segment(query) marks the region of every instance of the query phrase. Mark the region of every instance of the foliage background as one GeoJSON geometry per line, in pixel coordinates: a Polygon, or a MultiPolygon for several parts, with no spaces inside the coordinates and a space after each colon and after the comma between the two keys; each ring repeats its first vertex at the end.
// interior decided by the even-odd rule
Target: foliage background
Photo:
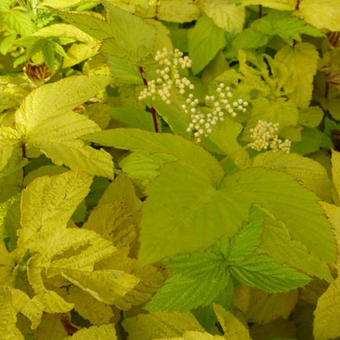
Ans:
{"type": "Polygon", "coordinates": [[[338,0],[97,0],[1,0],[0,8],[0,338],[4,340],[25,339],[103,339],[183,339],[187,340],[224,339],[340,339],[340,288],[339,283],[340,195],[340,4],[338,0]]]}

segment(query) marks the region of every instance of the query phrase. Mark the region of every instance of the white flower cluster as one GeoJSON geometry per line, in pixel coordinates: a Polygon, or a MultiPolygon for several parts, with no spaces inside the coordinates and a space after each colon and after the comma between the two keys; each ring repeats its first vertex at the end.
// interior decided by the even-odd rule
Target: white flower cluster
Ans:
{"type": "Polygon", "coordinates": [[[192,93],[187,93],[187,91],[194,90],[194,86],[189,79],[181,75],[181,71],[192,67],[192,60],[177,49],[169,51],[165,48],[156,52],[155,60],[160,66],[156,71],[159,77],[155,80],[150,80],[145,87],[140,93],[138,99],[143,100],[149,98],[154,101],[158,97],[167,104],[171,104],[171,97],[174,90],[181,95],[185,95],[185,102],[182,106],[183,111],[189,116],[189,124],[187,131],[193,133],[194,139],[197,143],[201,142],[203,137],[209,135],[212,131],[213,126],[224,120],[225,114],[235,118],[239,112],[247,112],[248,102],[240,98],[235,99],[230,87],[221,82],[216,89],[216,95],[205,96],[205,105],[211,109],[208,113],[204,113],[199,107],[199,99],[195,98],[192,93]]]}
{"type": "Polygon", "coordinates": [[[225,86],[225,83],[220,83],[216,89],[217,95],[205,96],[206,105],[211,108],[210,112],[206,114],[202,113],[197,107],[198,103],[198,99],[194,99],[191,93],[185,104],[182,105],[184,112],[188,114],[190,118],[190,122],[187,131],[190,132],[194,132],[194,138],[197,143],[201,142],[203,136],[208,136],[212,131],[212,127],[217,124],[218,121],[223,121],[226,114],[236,117],[239,112],[246,112],[247,110],[248,102],[241,99],[232,99],[233,95],[229,86],[225,86]]]}
{"type": "Polygon", "coordinates": [[[265,150],[269,148],[274,152],[281,151],[288,153],[290,152],[291,142],[290,140],[286,139],[283,141],[278,138],[278,134],[279,124],[265,121],[259,120],[255,128],[250,129],[251,135],[253,142],[249,144],[250,147],[258,151],[265,150]]]}
{"type": "Polygon", "coordinates": [[[171,90],[174,88],[178,90],[181,95],[185,94],[186,89],[194,90],[194,85],[185,77],[181,77],[180,71],[191,67],[192,63],[191,59],[185,55],[183,58],[183,53],[177,49],[173,51],[169,51],[165,48],[161,51],[157,51],[155,59],[159,64],[161,66],[155,72],[160,76],[155,80],[151,80],[147,85],[140,93],[138,99],[143,100],[149,97],[155,101],[158,94],[162,100],[167,104],[171,104],[171,90]]]}

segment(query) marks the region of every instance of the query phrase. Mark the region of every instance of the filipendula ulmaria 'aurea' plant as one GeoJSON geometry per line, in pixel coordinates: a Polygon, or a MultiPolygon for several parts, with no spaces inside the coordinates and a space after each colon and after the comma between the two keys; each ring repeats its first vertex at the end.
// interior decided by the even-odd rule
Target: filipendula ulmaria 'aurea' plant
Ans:
{"type": "MultiPolygon", "coordinates": [[[[339,153],[333,150],[331,159],[321,148],[332,148],[338,120],[339,85],[337,81],[339,50],[336,41],[339,26],[340,6],[337,1],[233,1],[128,1],[104,0],[100,2],[46,0],[33,3],[53,19],[33,28],[22,41],[16,34],[13,45],[21,47],[8,53],[11,62],[16,52],[33,58],[31,64],[44,61],[55,75],[48,84],[20,75],[15,79],[11,73],[1,78],[2,99],[0,122],[0,225],[1,243],[0,336],[5,339],[115,339],[239,339],[284,337],[309,339],[312,332],[317,340],[340,336],[338,307],[337,244],[339,237],[339,153]],[[48,54],[25,43],[40,41],[66,42],[68,48],[52,63],[48,54]]],[[[5,32],[12,27],[6,22],[5,32]]]]}

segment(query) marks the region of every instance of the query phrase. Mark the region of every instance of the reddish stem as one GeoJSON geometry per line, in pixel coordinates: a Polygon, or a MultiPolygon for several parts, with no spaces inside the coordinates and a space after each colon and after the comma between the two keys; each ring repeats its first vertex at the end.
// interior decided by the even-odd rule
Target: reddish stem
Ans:
{"type": "Polygon", "coordinates": [[[263,12],[263,6],[261,5],[259,5],[259,15],[258,13],[259,18],[262,18],[263,12]]]}
{"type": "Polygon", "coordinates": [[[151,107],[151,113],[153,118],[153,122],[155,130],[155,132],[159,132],[158,127],[157,119],[155,109],[154,107],[151,107]]]}
{"type": "MultiPolygon", "coordinates": [[[[26,144],[24,143],[21,144],[22,153],[22,157],[23,159],[27,158],[26,149],[26,144]]],[[[22,170],[23,168],[23,177],[25,177],[25,169],[23,166],[22,170]]]]}
{"type": "Polygon", "coordinates": [[[295,47],[297,43],[297,42],[294,38],[293,43],[293,47],[295,47]]]}
{"type": "MultiPolygon", "coordinates": [[[[154,128],[156,133],[159,132],[157,120],[155,108],[152,105],[151,110],[151,112],[153,120],[154,128]]],[[[140,65],[138,68],[140,73],[143,80],[144,85],[147,86],[148,84],[147,80],[144,76],[144,71],[142,67],[140,65]]]]}
{"type": "Polygon", "coordinates": [[[74,327],[67,316],[68,315],[62,314],[61,317],[61,323],[62,323],[64,328],[69,336],[71,336],[78,331],[78,328],[74,327]]]}
{"type": "Polygon", "coordinates": [[[148,84],[147,80],[146,79],[143,75],[144,71],[142,67],[140,65],[138,68],[143,80],[144,85],[147,86],[148,84]]]}
{"type": "Polygon", "coordinates": [[[325,87],[325,98],[328,99],[329,95],[329,84],[326,80],[325,87]]]}
{"type": "Polygon", "coordinates": [[[295,9],[298,10],[299,10],[300,6],[300,0],[297,0],[296,6],[295,9]]]}
{"type": "Polygon", "coordinates": [[[26,151],[26,147],[25,143],[22,143],[21,147],[22,149],[22,156],[23,158],[27,158],[26,151]]]}

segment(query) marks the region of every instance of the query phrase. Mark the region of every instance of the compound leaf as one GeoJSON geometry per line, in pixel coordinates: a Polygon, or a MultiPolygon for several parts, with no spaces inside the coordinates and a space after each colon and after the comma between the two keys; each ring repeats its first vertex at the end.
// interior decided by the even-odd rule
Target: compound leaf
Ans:
{"type": "Polygon", "coordinates": [[[21,223],[22,227],[18,232],[19,239],[18,244],[19,247],[29,247],[31,250],[36,249],[38,241],[38,234],[44,234],[53,233],[65,227],[79,203],[85,198],[89,191],[92,181],[91,177],[87,175],[69,171],[56,176],[49,177],[47,176],[40,177],[29,184],[22,194],[22,202],[21,223]]]}
{"type": "Polygon", "coordinates": [[[111,78],[104,76],[76,76],[64,79],[54,83],[45,85],[33,91],[27,96],[22,104],[15,114],[15,119],[16,127],[23,137],[24,141],[33,145],[38,148],[49,157],[58,165],[64,164],[75,170],[81,170],[91,174],[99,175],[111,178],[113,175],[113,166],[111,156],[103,150],[96,150],[87,145],[79,138],[87,134],[99,131],[100,129],[97,124],[90,120],[84,115],[78,114],[71,110],[97,94],[107,86],[111,78]]]}
{"type": "Polygon", "coordinates": [[[221,240],[218,244],[206,251],[200,251],[195,253],[190,256],[186,255],[175,257],[170,263],[169,267],[174,271],[174,275],[166,281],[165,285],[161,287],[151,301],[145,308],[150,311],[164,310],[173,311],[181,311],[190,310],[199,306],[205,306],[210,304],[229,283],[229,275],[226,269],[226,264],[225,259],[228,255],[228,240],[221,240]]]}
{"type": "Polygon", "coordinates": [[[292,239],[299,241],[307,247],[307,249],[322,259],[333,263],[335,259],[335,241],[329,224],[318,202],[319,200],[317,196],[301,186],[288,175],[279,172],[261,168],[250,168],[236,173],[225,178],[223,186],[223,191],[227,194],[229,202],[238,202],[238,206],[235,207],[235,211],[242,209],[244,204],[247,208],[250,204],[257,204],[267,210],[286,225],[292,239]]]}

